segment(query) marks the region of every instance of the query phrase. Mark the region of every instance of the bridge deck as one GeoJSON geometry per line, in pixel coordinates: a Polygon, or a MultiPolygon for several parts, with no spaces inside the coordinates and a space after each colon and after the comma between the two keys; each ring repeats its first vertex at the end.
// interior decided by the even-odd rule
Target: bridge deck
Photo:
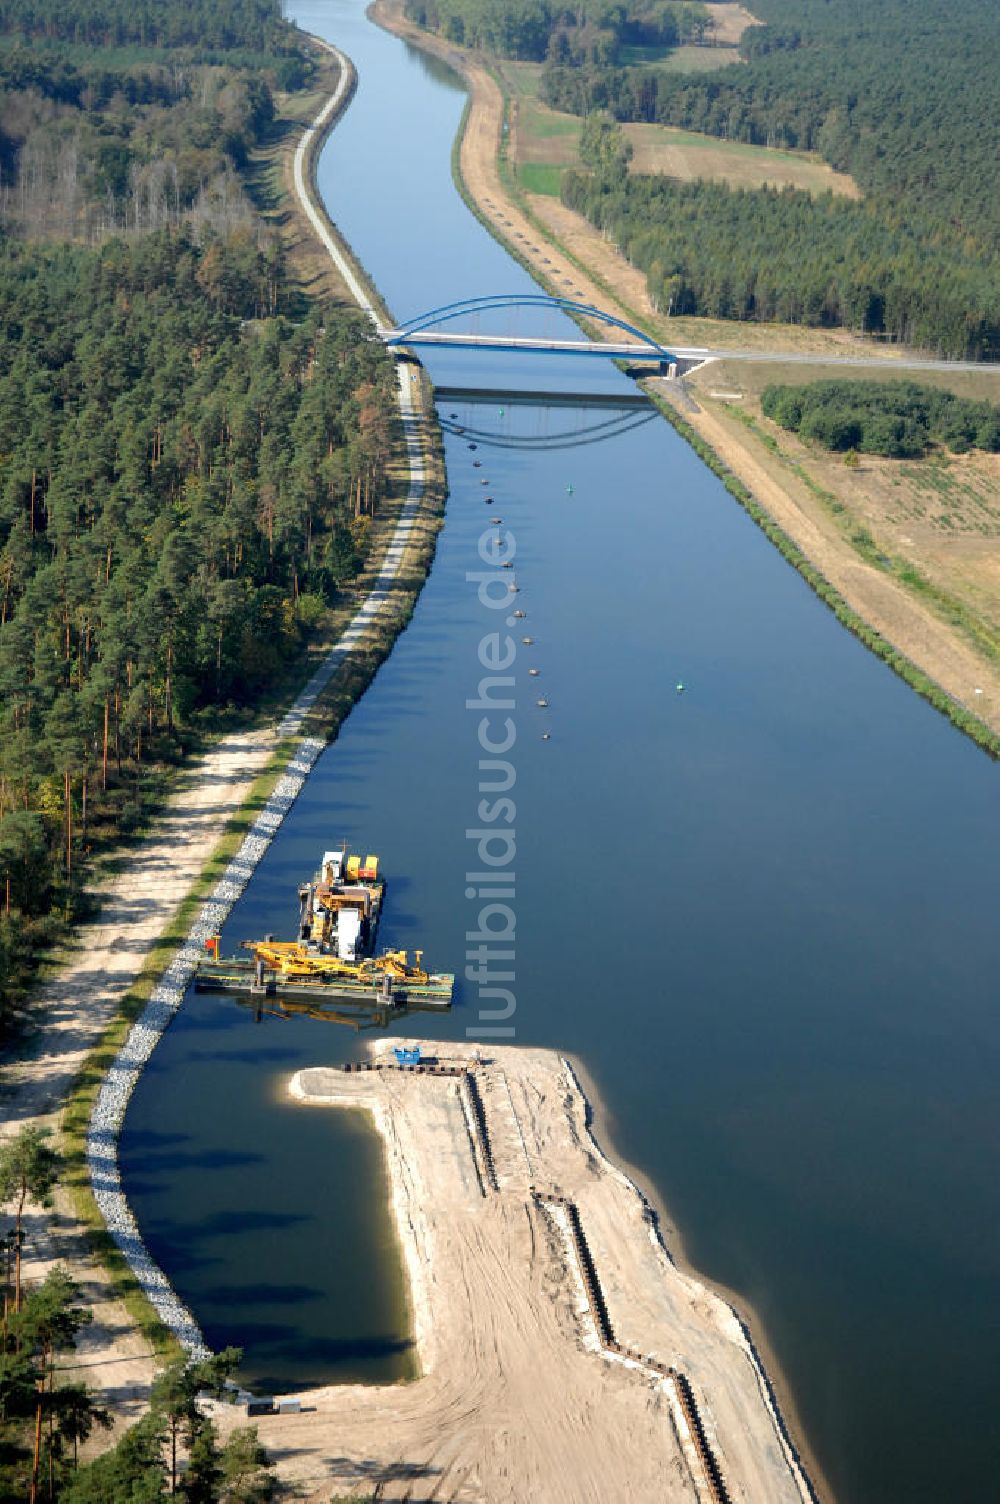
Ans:
{"type": "Polygon", "coordinates": [[[428,330],[406,333],[398,329],[386,330],[383,337],[389,346],[464,348],[491,351],[506,351],[538,354],[576,355],[662,364],[673,358],[670,352],[644,344],[582,340],[548,339],[538,337],[459,333],[428,330]]]}

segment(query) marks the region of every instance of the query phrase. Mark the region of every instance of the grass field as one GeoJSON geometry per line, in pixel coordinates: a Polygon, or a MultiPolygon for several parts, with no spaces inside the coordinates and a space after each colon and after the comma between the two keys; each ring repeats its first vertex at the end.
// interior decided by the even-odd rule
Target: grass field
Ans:
{"type": "MultiPolygon", "coordinates": [[[[816,156],[743,144],[660,125],[630,124],[623,128],[633,147],[632,172],[666,175],[684,181],[703,179],[726,182],[734,187],[791,186],[814,193],[831,192],[850,197],[860,196],[851,177],[833,171],[816,156]]],[[[580,165],[578,149],[582,119],[549,109],[537,99],[538,64],[503,64],[503,73],[516,101],[514,157],[521,183],[530,192],[558,196],[560,169],[580,165]]],[[[690,51],[717,55],[722,49],[696,49],[690,51]]]]}
{"type": "Polygon", "coordinates": [[[725,46],[713,47],[691,46],[683,45],[668,51],[656,64],[664,72],[701,72],[712,71],[741,61],[738,48],[725,46]]]}
{"type": "Polygon", "coordinates": [[[537,99],[540,80],[544,65],[540,63],[520,62],[505,59],[497,62],[497,68],[504,78],[511,93],[519,99],[537,99]]]}
{"type": "Polygon", "coordinates": [[[663,173],[682,180],[709,179],[724,181],[736,187],[758,187],[764,185],[791,186],[815,193],[830,191],[849,197],[859,197],[858,188],[848,175],[836,172],[814,155],[744,144],[664,126],[633,124],[624,128],[633,146],[632,172],[663,173]]]}
{"type": "Polygon", "coordinates": [[[518,166],[518,182],[527,193],[558,197],[560,192],[560,183],[563,167],[542,163],[526,162],[518,166]]]}

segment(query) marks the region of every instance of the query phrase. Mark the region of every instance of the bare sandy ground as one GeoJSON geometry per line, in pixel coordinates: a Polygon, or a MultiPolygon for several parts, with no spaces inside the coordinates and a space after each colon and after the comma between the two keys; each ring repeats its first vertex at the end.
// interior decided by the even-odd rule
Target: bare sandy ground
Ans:
{"type": "Polygon", "coordinates": [[[733,0],[728,3],[712,3],[710,13],[713,24],[713,36],[717,45],[735,46],[748,27],[763,24],[747,8],[733,0]]]}
{"type": "MultiPolygon", "coordinates": [[[[806,486],[795,484],[770,464],[766,450],[739,425],[703,403],[686,401],[674,383],[658,382],[659,390],[720,456],[807,557],[839,591],[858,614],[955,699],[1000,733],[1000,669],[894,579],[864,562],[832,524],[806,486]]],[[[542,231],[507,196],[498,173],[497,156],[503,109],[500,88],[474,55],[419,30],[401,16],[398,0],[377,0],[373,15],[381,24],[441,57],[462,74],[470,88],[471,109],[461,151],[461,172],[470,195],[497,231],[560,294],[579,299],[618,317],[653,316],[644,276],[580,216],[550,197],[530,196],[529,203],[542,231]],[[589,277],[576,262],[594,272],[589,277]],[[559,245],[572,252],[572,262],[559,245]]],[[[783,347],[820,354],[870,353],[870,346],[845,331],[818,331],[676,319],[676,343],[768,350],[783,347]]]]}
{"type": "MultiPolygon", "coordinates": [[[[272,729],[228,735],[183,774],[178,791],[149,836],[127,859],[102,892],[99,919],[79,929],[75,954],[37,996],[36,1013],[43,1022],[26,1057],[4,1068],[0,1080],[0,1134],[14,1133],[27,1120],[58,1129],[62,1105],[87,1056],[114,1017],[121,1000],[139,976],[149,951],[173,918],[274,747],[272,729]]],[[[106,1271],[89,1254],[83,1232],[64,1197],[58,1197],[54,1214],[33,1215],[27,1227],[25,1278],[38,1279],[53,1262],[63,1262],[82,1285],[84,1298],[94,1311],[94,1324],[83,1334],[76,1355],[67,1360],[67,1378],[86,1381],[120,1417],[134,1417],[146,1396],[154,1369],[151,1351],[134,1329],[125,1308],[114,1298],[106,1271]]]]}
{"type": "MultiPolygon", "coordinates": [[[[736,1317],[716,1295],[672,1264],[653,1231],[645,1205],[630,1182],[601,1156],[587,1131],[584,1099],[568,1064],[550,1050],[489,1050],[475,1071],[496,1178],[492,1180],[472,1126],[466,1088],[460,1079],[388,1068],[352,1073],[323,1068],[302,1071],[289,1082],[292,1095],[313,1108],[361,1107],[372,1114],[385,1145],[394,1212],[410,1280],[421,1377],[407,1385],[325,1387],[302,1396],[303,1413],[261,1418],[260,1435],[284,1479],[317,1504],[336,1492],[381,1483],[384,1500],[482,1501],[486,1504],[587,1504],[591,1501],[709,1501],[714,1497],[672,1379],[603,1347],[586,1301],[577,1254],[562,1207],[546,1204],[549,1193],[575,1202],[618,1343],[686,1373],[711,1447],[733,1499],[790,1504],[809,1496],[776,1422],[759,1370],[736,1317]]],[[[450,1044],[439,1059],[451,1065],[474,1064],[478,1051],[450,1044]]],[[[371,1047],[375,1060],[391,1061],[389,1040],[371,1047]]],[[[219,1407],[224,1428],[246,1419],[219,1407]]]]}

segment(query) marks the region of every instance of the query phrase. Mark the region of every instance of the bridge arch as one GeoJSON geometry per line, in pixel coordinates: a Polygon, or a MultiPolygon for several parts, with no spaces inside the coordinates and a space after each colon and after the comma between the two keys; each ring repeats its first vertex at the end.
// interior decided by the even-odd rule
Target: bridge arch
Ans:
{"type": "Polygon", "coordinates": [[[433,309],[404,321],[385,335],[386,345],[393,346],[406,344],[408,336],[422,333],[467,315],[516,307],[549,308],[592,319],[625,332],[649,348],[651,357],[665,363],[675,358],[669,350],[643,330],[594,306],[556,295],[538,294],[495,294],[461,300],[433,309]]]}

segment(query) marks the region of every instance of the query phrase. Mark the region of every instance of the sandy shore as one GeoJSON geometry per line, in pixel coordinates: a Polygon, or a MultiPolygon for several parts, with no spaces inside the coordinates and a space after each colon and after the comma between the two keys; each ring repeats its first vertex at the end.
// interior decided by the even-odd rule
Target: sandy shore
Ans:
{"type": "MultiPolygon", "coordinates": [[[[152,831],[102,892],[99,919],[81,928],[76,952],[37,996],[35,1010],[41,1024],[24,1059],[4,1067],[0,1079],[3,1134],[12,1133],[28,1120],[57,1130],[66,1098],[88,1055],[113,1019],[126,993],[135,983],[156,940],[166,930],[274,748],[274,735],[271,729],[229,735],[183,773],[178,792],[152,831]]],[[[67,1360],[67,1378],[85,1381],[120,1418],[136,1418],[147,1396],[154,1370],[153,1356],[115,1295],[107,1271],[89,1252],[85,1232],[74,1217],[67,1195],[57,1194],[54,1213],[31,1214],[27,1230],[25,1278],[38,1280],[54,1262],[62,1262],[79,1281],[95,1321],[81,1336],[77,1353],[67,1360]]]]}
{"type": "MultiPolygon", "coordinates": [[[[439,1058],[448,1074],[396,1069],[388,1040],[371,1046],[378,1068],[352,1071],[320,1068],[299,1072],[288,1084],[292,1095],[315,1110],[350,1106],[370,1111],[384,1142],[395,1217],[409,1278],[421,1377],[407,1385],[327,1387],[303,1396],[303,1412],[261,1418],[260,1433],[284,1480],[317,1504],[332,1493],[381,1484],[380,1498],[561,1504],[617,1500],[711,1501],[721,1497],[710,1473],[716,1466],[732,1499],[793,1504],[810,1496],[777,1422],[760,1372],[737,1319],[721,1299],[670,1261],[652,1226],[647,1207],[630,1181],[601,1155],[586,1129],[586,1103],[569,1064],[554,1052],[505,1048],[479,1055],[471,1046],[449,1045],[439,1058]],[[608,1322],[602,1327],[585,1287],[587,1250],[608,1322]]],[[[220,1408],[222,1426],[239,1424],[243,1416],[220,1408]]]]}

